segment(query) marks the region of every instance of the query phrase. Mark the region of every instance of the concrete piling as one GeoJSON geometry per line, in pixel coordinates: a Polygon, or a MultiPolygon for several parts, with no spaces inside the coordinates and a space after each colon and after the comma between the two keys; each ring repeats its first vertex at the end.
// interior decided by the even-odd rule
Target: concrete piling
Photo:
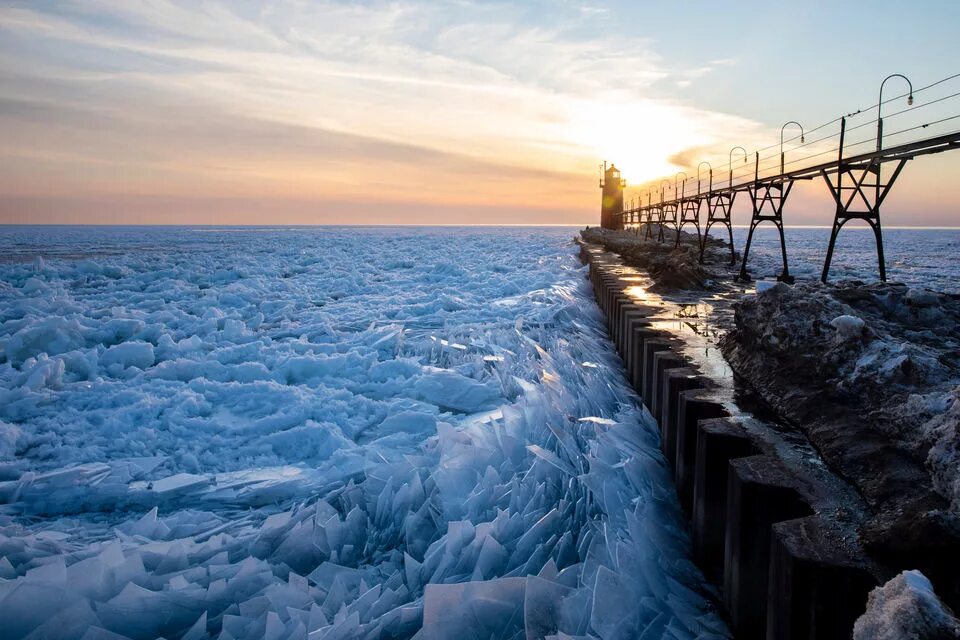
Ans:
{"type": "Polygon", "coordinates": [[[653,400],[655,355],[661,352],[669,352],[673,341],[667,338],[661,337],[657,337],[645,341],[641,376],[641,381],[642,387],[640,391],[641,398],[649,410],[653,411],[653,400]]]}
{"type": "Polygon", "coordinates": [[[630,352],[634,329],[638,327],[649,327],[650,321],[650,310],[636,305],[629,305],[622,308],[618,337],[618,345],[621,355],[626,356],[630,352]]]}
{"type": "Polygon", "coordinates": [[[699,420],[723,417],[729,414],[714,391],[702,389],[691,389],[678,393],[677,416],[674,433],[668,432],[668,436],[673,440],[673,458],[676,484],[681,504],[689,515],[692,511],[698,428],[699,420]]]}
{"type": "Polygon", "coordinates": [[[662,334],[648,324],[635,326],[631,334],[631,339],[629,351],[625,364],[629,379],[634,388],[640,391],[643,387],[643,361],[645,345],[646,341],[651,340],[658,339],[662,334]]]}
{"type": "Polygon", "coordinates": [[[689,363],[670,349],[653,353],[652,382],[649,407],[654,418],[662,424],[663,420],[663,405],[662,398],[664,394],[665,378],[669,371],[680,368],[689,368],[689,363]]]}
{"type": "Polygon", "coordinates": [[[725,605],[738,637],[748,639],[766,637],[766,627],[771,538],[774,523],[810,515],[813,511],[803,500],[791,481],[790,476],[775,458],[763,455],[731,460],[728,467],[728,483],[723,592],[725,605]]]}
{"type": "Polygon", "coordinates": [[[724,557],[724,527],[717,525],[726,521],[728,466],[729,460],[758,454],[759,450],[749,438],[738,422],[729,418],[699,420],[696,454],[692,517],[692,527],[694,555],[709,577],[716,579],[722,577],[724,557]]]}
{"type": "Polygon", "coordinates": [[[772,525],[768,592],[766,637],[787,640],[847,640],[854,623],[865,608],[868,594],[878,583],[861,558],[847,550],[847,545],[826,526],[817,515],[778,523],[772,525]]]}
{"type": "Polygon", "coordinates": [[[661,438],[668,432],[675,433],[678,410],[679,392],[702,387],[705,383],[703,378],[699,376],[697,370],[691,367],[678,367],[680,368],[667,369],[661,382],[661,392],[659,404],[661,416],[659,422],[661,426],[661,438]]]}

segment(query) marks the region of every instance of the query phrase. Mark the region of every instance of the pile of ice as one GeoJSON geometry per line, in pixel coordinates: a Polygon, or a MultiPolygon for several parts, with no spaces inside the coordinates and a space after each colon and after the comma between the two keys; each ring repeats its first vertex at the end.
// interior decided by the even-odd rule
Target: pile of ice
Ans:
{"type": "Polygon", "coordinates": [[[917,571],[905,571],[870,593],[866,611],[857,621],[854,628],[854,640],[900,640],[908,638],[914,640],[955,640],[960,638],[960,623],[950,610],[935,594],[931,584],[923,574],[917,571]]]}
{"type": "Polygon", "coordinates": [[[803,284],[791,286],[781,283],[736,303],[736,340],[727,340],[727,354],[738,348],[767,355],[782,376],[789,366],[793,384],[802,387],[829,386],[840,390],[873,414],[875,423],[920,459],[925,459],[936,490],[950,500],[955,511],[960,511],[960,365],[960,297],[897,284],[866,285],[846,281],[834,286],[803,284]]]}
{"type": "Polygon", "coordinates": [[[726,637],[726,631],[688,554],[688,540],[653,426],[624,381],[565,230],[294,230],[201,232],[187,229],[138,232],[95,230],[64,232],[50,252],[70,257],[0,264],[0,460],[0,603],[7,638],[266,638],[661,638],[726,637]]]}

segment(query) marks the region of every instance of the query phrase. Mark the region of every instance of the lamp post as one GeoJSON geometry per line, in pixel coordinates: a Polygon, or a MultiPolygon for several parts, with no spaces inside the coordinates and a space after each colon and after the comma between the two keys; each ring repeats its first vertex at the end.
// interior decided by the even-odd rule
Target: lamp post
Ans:
{"type": "Polygon", "coordinates": [[[729,155],[729,187],[732,187],[732,180],[733,176],[732,165],[732,156],[734,151],[738,149],[743,152],[743,160],[745,164],[747,161],[747,152],[743,147],[739,146],[735,146],[730,150],[729,155]]]}
{"type": "Polygon", "coordinates": [[[783,137],[785,128],[790,124],[794,124],[800,128],[801,135],[800,140],[802,145],[805,141],[804,134],[802,125],[795,121],[789,121],[783,125],[781,129],[780,140],[780,170],[781,176],[784,172],[784,156],[783,145],[784,141],[783,137]]]}
{"type": "Polygon", "coordinates": [[[699,197],[701,190],[700,167],[705,164],[709,167],[709,181],[708,192],[712,191],[712,178],[713,174],[712,170],[712,166],[709,162],[705,161],[701,161],[697,168],[697,175],[698,181],[697,190],[697,194],[699,197]]]}
{"type": "Polygon", "coordinates": [[[881,114],[882,106],[882,96],[885,83],[892,78],[897,77],[904,79],[908,83],[909,89],[907,102],[908,106],[913,104],[913,93],[912,82],[905,76],[901,74],[890,74],[881,84],[879,93],[878,104],[877,135],[877,151],[881,151],[882,147],[883,123],[881,114]]]}
{"type": "Polygon", "coordinates": [[[675,181],[674,188],[675,200],[677,193],[677,181],[680,175],[683,175],[683,190],[681,193],[681,200],[685,193],[685,183],[688,177],[684,172],[678,172],[675,176],[675,181]]]}
{"type": "Polygon", "coordinates": [[[662,179],[660,185],[660,204],[662,205],[664,201],[664,191],[663,186],[665,182],[668,187],[670,182],[665,179],[662,179]]]}

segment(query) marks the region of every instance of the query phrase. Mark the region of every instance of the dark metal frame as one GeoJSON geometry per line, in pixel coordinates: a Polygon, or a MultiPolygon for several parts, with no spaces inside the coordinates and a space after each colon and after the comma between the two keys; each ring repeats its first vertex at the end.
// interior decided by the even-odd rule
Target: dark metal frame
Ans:
{"type": "Polygon", "coordinates": [[[705,249],[711,227],[716,224],[720,224],[726,227],[728,231],[730,250],[730,266],[734,265],[736,261],[732,230],[732,208],[737,192],[733,191],[728,193],[707,194],[705,198],[707,203],[708,217],[700,247],[699,263],[703,264],[704,260],[705,249]]]}
{"type": "Polygon", "coordinates": [[[739,272],[736,278],[739,281],[747,281],[751,279],[747,271],[748,258],[754,232],[757,226],[762,222],[767,221],[772,222],[778,231],[780,240],[783,265],[783,270],[777,279],[784,282],[793,283],[793,278],[789,275],[789,270],[782,216],[784,206],[795,180],[781,177],[768,181],[759,181],[759,153],[755,154],[755,174],[754,181],[747,189],[752,205],[752,216],[739,272]]]}
{"type": "Polygon", "coordinates": [[[664,227],[672,225],[673,229],[677,230],[678,208],[678,201],[670,201],[659,205],[659,218],[658,222],[659,226],[658,242],[665,242],[664,227]]]}
{"type": "MultiPolygon", "coordinates": [[[[821,279],[826,284],[838,234],[844,225],[851,220],[862,220],[868,224],[874,233],[876,243],[880,280],[886,282],[886,275],[881,222],[880,217],[880,207],[905,165],[909,158],[901,157],[892,161],[897,165],[885,183],[882,179],[882,159],[872,158],[859,163],[843,162],[843,148],[846,125],[846,118],[841,118],[840,144],[835,185],[826,171],[822,169],[821,173],[837,205],[821,279]],[[843,179],[845,175],[849,177],[850,183],[844,184],[843,179]]],[[[881,144],[878,137],[878,151],[881,144]]]]}
{"type": "MultiPolygon", "coordinates": [[[[760,222],[769,221],[776,225],[780,236],[784,270],[778,279],[790,281],[783,225],[783,207],[795,181],[823,177],[826,181],[836,204],[834,224],[821,279],[826,280],[839,231],[849,220],[861,219],[871,226],[876,236],[881,280],[885,278],[880,208],[907,161],[916,157],[960,149],[960,131],[844,158],[842,139],[840,155],[837,159],[763,178],[759,178],[759,155],[755,153],[755,175],[751,181],[710,191],[700,196],[708,199],[708,223],[700,244],[702,257],[706,235],[713,224],[720,223],[726,225],[732,241],[731,210],[737,193],[745,191],[751,196],[752,217],[738,279],[749,279],[746,266],[754,229],[760,222]],[[896,162],[892,175],[884,180],[881,172],[882,164],[896,162]],[[835,173],[836,183],[829,179],[835,173]]],[[[639,213],[646,217],[648,227],[645,236],[652,237],[652,224],[660,224],[659,241],[664,239],[663,226],[672,224],[676,227],[676,211],[684,196],[670,201],[663,201],[663,180],[661,184],[661,202],[652,205],[649,190],[647,207],[639,207],[639,213]]],[[[841,119],[841,128],[845,133],[845,119],[841,119]]]]}
{"type": "Polygon", "coordinates": [[[674,249],[680,246],[680,234],[685,224],[691,223],[696,227],[698,247],[702,241],[702,236],[699,221],[699,214],[702,203],[702,199],[699,196],[694,198],[688,198],[680,200],[680,218],[677,227],[677,235],[674,249]]]}

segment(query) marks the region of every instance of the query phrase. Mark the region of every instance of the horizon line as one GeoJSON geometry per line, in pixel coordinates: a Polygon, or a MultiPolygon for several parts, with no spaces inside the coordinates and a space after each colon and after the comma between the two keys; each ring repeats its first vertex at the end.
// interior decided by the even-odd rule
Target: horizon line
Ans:
{"type": "MultiPolygon", "coordinates": [[[[41,223],[0,223],[0,228],[25,227],[97,227],[116,228],[131,227],[146,228],[150,227],[171,228],[266,228],[287,229],[333,227],[360,228],[411,227],[472,227],[483,228],[506,227],[516,228],[529,227],[581,227],[598,228],[600,224],[576,223],[305,223],[283,224],[217,224],[133,223],[118,224],[104,223],[41,223]]],[[[885,230],[960,230],[960,226],[886,225],[885,230]]],[[[821,229],[830,230],[832,225],[782,225],[787,229],[821,229]]],[[[853,230],[871,230],[868,226],[843,227],[853,230]]],[[[733,224],[732,228],[749,229],[749,224],[733,224]]]]}

